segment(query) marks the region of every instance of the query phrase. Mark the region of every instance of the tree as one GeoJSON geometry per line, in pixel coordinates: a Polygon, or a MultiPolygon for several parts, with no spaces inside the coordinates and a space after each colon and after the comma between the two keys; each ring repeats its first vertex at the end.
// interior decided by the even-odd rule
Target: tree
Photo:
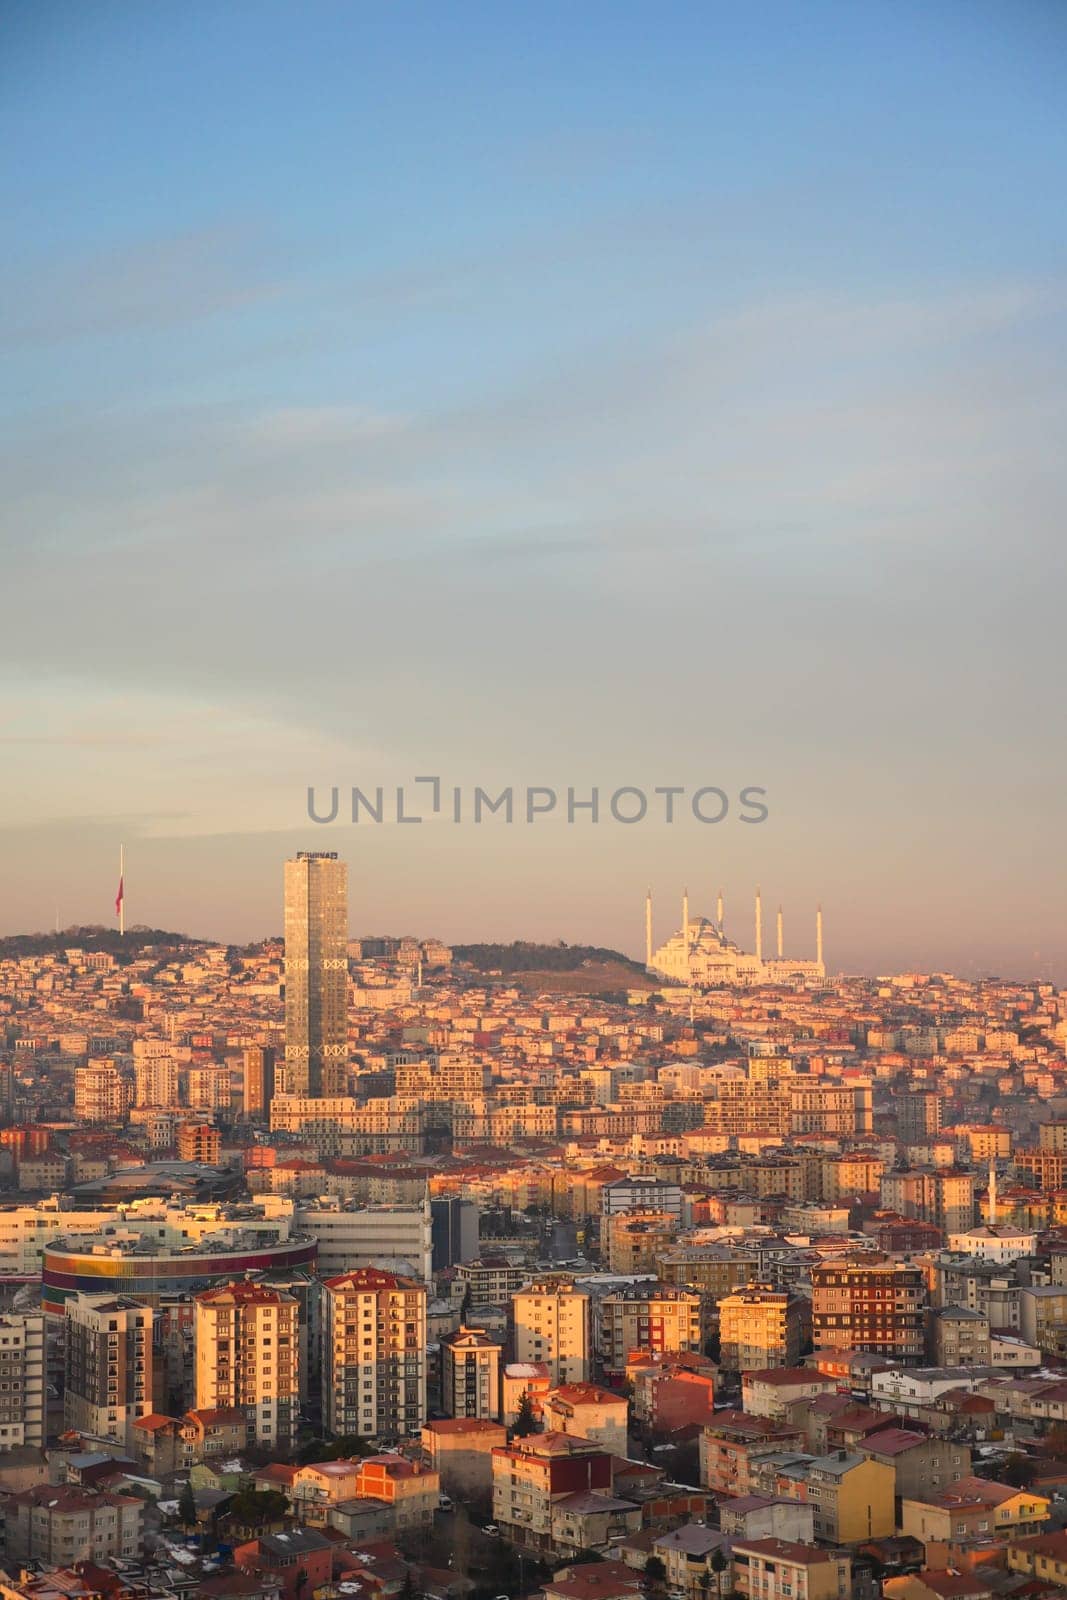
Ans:
{"type": "Polygon", "coordinates": [[[178,1503],[178,1514],[183,1526],[187,1528],[194,1526],[197,1520],[197,1509],[194,1489],[187,1479],[181,1490],[178,1503]]]}
{"type": "Polygon", "coordinates": [[[1008,1458],[1001,1472],[1001,1478],[1005,1483],[1017,1488],[1026,1488],[1031,1485],[1036,1474],[1036,1469],[1034,1463],[1021,1453],[1013,1452],[1008,1458]]]}
{"type": "Polygon", "coordinates": [[[524,1389],[521,1394],[519,1399],[514,1427],[514,1433],[516,1437],[525,1438],[536,1430],[536,1419],[529,1391],[524,1389]]]}
{"type": "Polygon", "coordinates": [[[717,1592],[721,1595],[722,1585],[722,1575],[727,1568],[728,1564],[727,1558],[721,1548],[717,1548],[712,1554],[709,1565],[711,1573],[715,1575],[717,1592]]]}
{"type": "Polygon", "coordinates": [[[287,1498],[283,1493],[274,1490],[260,1491],[246,1487],[236,1494],[230,1506],[229,1516],[235,1524],[241,1527],[258,1528],[284,1519],[290,1510],[287,1498]]]}
{"type": "Polygon", "coordinates": [[[423,1600],[421,1591],[416,1587],[410,1566],[406,1571],[401,1589],[398,1593],[398,1600],[423,1600]]]}
{"type": "Polygon", "coordinates": [[[647,1558],[643,1571],[643,1575],[648,1587],[662,1584],[666,1578],[666,1567],[663,1559],[653,1553],[647,1558]]]}

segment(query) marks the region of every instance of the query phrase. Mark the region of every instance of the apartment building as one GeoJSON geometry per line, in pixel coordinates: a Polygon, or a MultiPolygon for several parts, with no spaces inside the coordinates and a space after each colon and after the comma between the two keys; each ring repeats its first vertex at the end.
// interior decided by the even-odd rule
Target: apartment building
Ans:
{"type": "Polygon", "coordinates": [[[734,1587],[743,1600],[847,1600],[852,1588],[851,1557],[843,1552],[823,1550],[815,1546],[774,1538],[735,1543],[733,1550],[734,1587]]]}
{"type": "Polygon", "coordinates": [[[463,1287],[464,1295],[468,1292],[472,1303],[478,1305],[506,1305],[529,1276],[529,1269],[498,1254],[485,1254],[472,1261],[459,1263],[455,1268],[456,1282],[463,1287]]]}
{"type": "Polygon", "coordinates": [[[871,1539],[891,1536],[895,1529],[895,1475],[893,1467],[884,1461],[842,1449],[821,1457],[816,1457],[779,1469],[776,1485],[777,1492],[812,1505],[815,1539],[835,1545],[856,1544],[871,1539]]]}
{"type": "Polygon", "coordinates": [[[90,1060],[86,1067],[76,1068],[74,1075],[74,1108],[76,1121],[80,1123],[102,1125],[123,1123],[129,1107],[130,1099],[129,1087],[112,1060],[105,1059],[90,1060]]]}
{"type": "Polygon", "coordinates": [[[493,1519],[516,1544],[540,1550],[552,1551],[561,1543],[560,1504],[576,1496],[612,1498],[612,1467],[610,1454],[591,1441],[556,1433],[535,1434],[493,1451],[493,1519]]]}
{"type": "Polygon", "coordinates": [[[189,1122],[180,1124],[177,1130],[177,1150],[179,1159],[209,1165],[219,1165],[221,1157],[221,1134],[219,1129],[208,1123],[189,1122]]]}
{"type": "Polygon", "coordinates": [[[590,1378],[592,1358],[591,1302],[589,1295],[564,1274],[550,1274],[528,1283],[512,1296],[510,1307],[511,1335],[515,1362],[521,1365],[544,1364],[552,1388],[567,1382],[585,1382],[590,1378]]]}
{"type": "Polygon", "coordinates": [[[46,1428],[44,1316],[40,1311],[0,1313],[0,1451],[26,1445],[42,1446],[45,1440],[46,1428]]]}
{"type": "Polygon", "coordinates": [[[129,1447],[133,1422],[153,1412],[153,1312],[148,1306],[124,1296],[81,1294],[68,1297],[65,1306],[64,1349],[64,1421],[68,1428],[129,1447]]]}
{"type": "Polygon", "coordinates": [[[72,1485],[41,1484],[10,1496],[5,1507],[7,1561],[17,1564],[35,1561],[49,1568],[68,1568],[80,1560],[100,1564],[112,1558],[135,1560],[142,1555],[144,1502],[137,1497],[98,1492],[72,1485]]]}
{"type": "Polygon", "coordinates": [[[419,1282],[374,1268],[367,1267],[325,1279],[320,1290],[323,1422],[328,1431],[342,1435],[389,1438],[405,1437],[425,1424],[427,1404],[426,1392],[427,1292],[419,1282]]]}
{"type": "Polygon", "coordinates": [[[628,1453],[628,1427],[629,1405],[626,1396],[591,1383],[565,1384],[549,1393],[542,1402],[543,1428],[547,1432],[575,1435],[595,1443],[617,1456],[626,1457],[628,1453]]]}
{"type": "Polygon", "coordinates": [[[625,1373],[628,1357],[632,1351],[701,1353],[709,1331],[709,1315],[704,1297],[695,1291],[672,1287],[656,1282],[635,1284],[603,1298],[600,1308],[600,1351],[606,1375],[619,1376],[625,1373]]]}
{"type": "Polygon", "coordinates": [[[927,1292],[922,1270],[872,1254],[868,1257],[843,1258],[811,1267],[813,1335],[816,1346],[836,1347],[887,1356],[905,1364],[921,1362],[924,1353],[927,1292]]]}
{"type": "Polygon", "coordinates": [[[762,1370],[773,1367],[794,1367],[798,1365],[803,1347],[811,1332],[811,1306],[807,1298],[764,1282],[751,1282],[719,1300],[720,1363],[725,1369],[742,1372],[762,1370]]]}
{"type": "Polygon", "coordinates": [[[299,1421],[298,1302],[292,1295],[254,1283],[243,1282],[204,1291],[194,1296],[195,1404],[198,1409],[238,1407],[245,1411],[249,1442],[288,1450],[295,1443],[299,1421]]]}
{"type": "Polygon", "coordinates": [[[640,1212],[630,1213],[620,1212],[604,1216],[601,1228],[601,1244],[608,1272],[627,1276],[656,1274],[658,1257],[672,1245],[678,1230],[678,1217],[668,1213],[640,1212]]]}
{"type": "Polygon", "coordinates": [[[451,1417],[496,1421],[500,1419],[501,1389],[501,1345],[483,1330],[461,1326],[459,1330],[441,1341],[441,1379],[442,1409],[451,1417]]]}

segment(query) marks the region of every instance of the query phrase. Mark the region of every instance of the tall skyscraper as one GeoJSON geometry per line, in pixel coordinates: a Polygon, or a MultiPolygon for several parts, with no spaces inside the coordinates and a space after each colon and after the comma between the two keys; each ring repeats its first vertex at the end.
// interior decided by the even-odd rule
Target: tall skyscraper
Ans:
{"type": "Polygon", "coordinates": [[[334,852],[302,852],[285,864],[285,1017],[286,1035],[283,1091],[292,1095],[327,1097],[345,1093],[347,1074],[347,867],[334,852]]]}

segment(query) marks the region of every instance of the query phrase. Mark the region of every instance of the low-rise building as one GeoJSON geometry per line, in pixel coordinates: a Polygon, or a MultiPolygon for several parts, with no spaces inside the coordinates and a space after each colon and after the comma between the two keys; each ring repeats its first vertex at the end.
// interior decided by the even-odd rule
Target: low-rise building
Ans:
{"type": "Polygon", "coordinates": [[[774,1538],[736,1542],[733,1549],[734,1589],[745,1600],[846,1600],[851,1592],[851,1557],[844,1552],[821,1549],[813,1545],[774,1538]]]}

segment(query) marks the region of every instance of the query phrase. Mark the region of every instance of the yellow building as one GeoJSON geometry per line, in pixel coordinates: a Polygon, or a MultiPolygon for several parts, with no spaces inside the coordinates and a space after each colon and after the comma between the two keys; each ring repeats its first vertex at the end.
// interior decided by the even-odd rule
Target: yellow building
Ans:
{"type": "Polygon", "coordinates": [[[890,1465],[844,1451],[836,1451],[829,1455],[816,1458],[795,1469],[783,1469],[777,1480],[777,1490],[783,1497],[801,1500],[812,1505],[814,1514],[814,1533],[817,1540],[838,1544],[852,1544],[892,1535],[895,1530],[895,1471],[890,1465]]]}
{"type": "Polygon", "coordinates": [[[723,1367],[741,1372],[775,1367],[794,1367],[799,1363],[802,1347],[810,1327],[808,1303],[803,1297],[778,1289],[767,1283],[750,1282],[747,1286],[719,1300],[720,1361],[723,1367]]]}

